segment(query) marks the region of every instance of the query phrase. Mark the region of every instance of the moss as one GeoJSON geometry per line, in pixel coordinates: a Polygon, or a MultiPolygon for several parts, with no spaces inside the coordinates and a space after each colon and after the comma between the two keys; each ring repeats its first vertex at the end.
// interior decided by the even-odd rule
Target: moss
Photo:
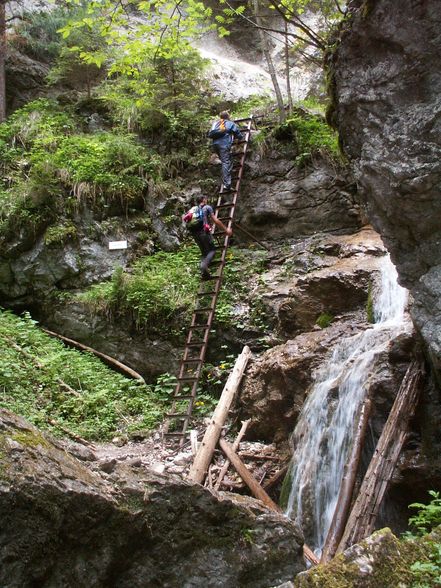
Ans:
{"type": "Polygon", "coordinates": [[[368,290],[368,294],[366,306],[367,321],[372,324],[375,323],[374,310],[373,298],[372,291],[372,283],[369,283],[368,290]]]}
{"type": "Polygon", "coordinates": [[[36,433],[32,431],[20,431],[11,435],[11,439],[24,446],[29,448],[42,447],[49,447],[49,443],[40,433],[36,433]]]}
{"type": "Polygon", "coordinates": [[[292,464],[288,467],[288,471],[283,481],[281,491],[279,502],[280,507],[284,510],[287,508],[290,492],[292,484],[292,474],[293,476],[292,468],[292,464]]]}
{"type": "Polygon", "coordinates": [[[327,564],[316,566],[307,573],[296,578],[295,586],[301,588],[374,588],[390,586],[410,586],[412,579],[411,565],[419,559],[426,559],[424,545],[417,541],[403,541],[394,536],[389,529],[382,529],[360,543],[359,547],[348,552],[337,556],[327,564]],[[366,573],[365,569],[372,566],[371,572],[366,573]]]}

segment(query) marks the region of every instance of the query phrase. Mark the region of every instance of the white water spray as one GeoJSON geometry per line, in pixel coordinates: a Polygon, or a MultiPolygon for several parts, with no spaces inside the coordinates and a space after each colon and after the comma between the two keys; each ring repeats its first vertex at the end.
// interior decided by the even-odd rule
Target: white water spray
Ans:
{"type": "Polygon", "coordinates": [[[404,314],[407,301],[407,291],[398,285],[395,268],[387,256],[382,265],[380,291],[374,305],[375,324],[364,332],[342,340],[335,348],[329,360],[315,373],[315,382],[304,406],[293,435],[294,453],[292,461],[292,485],[288,502],[287,515],[295,518],[303,529],[308,543],[320,555],[333,517],[345,465],[349,454],[354,427],[354,421],[365,396],[375,358],[385,349],[389,342],[408,327],[404,314]]]}

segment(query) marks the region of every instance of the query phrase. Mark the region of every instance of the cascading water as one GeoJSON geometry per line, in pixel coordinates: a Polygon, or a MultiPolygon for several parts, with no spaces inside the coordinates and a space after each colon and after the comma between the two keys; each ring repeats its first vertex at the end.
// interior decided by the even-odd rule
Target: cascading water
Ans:
{"type": "Polygon", "coordinates": [[[291,469],[292,484],[286,514],[297,521],[303,529],[308,544],[320,555],[333,517],[345,464],[349,454],[354,426],[354,420],[364,399],[372,368],[376,358],[399,333],[409,328],[409,322],[405,320],[405,309],[407,301],[407,291],[398,285],[396,270],[387,256],[382,265],[380,290],[374,304],[375,324],[364,332],[342,340],[335,348],[329,360],[315,373],[315,382],[304,406],[293,435],[294,452],[291,469]]]}

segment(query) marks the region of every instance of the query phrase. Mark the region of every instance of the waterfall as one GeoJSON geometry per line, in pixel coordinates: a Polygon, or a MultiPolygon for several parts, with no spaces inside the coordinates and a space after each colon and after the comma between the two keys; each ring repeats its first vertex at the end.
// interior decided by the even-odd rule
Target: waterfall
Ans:
{"type": "Polygon", "coordinates": [[[407,300],[407,291],[398,285],[396,271],[388,256],[384,258],[381,270],[381,282],[374,304],[374,315],[376,323],[363,332],[340,341],[334,349],[329,359],[314,375],[314,382],[303,408],[293,435],[294,452],[291,467],[291,487],[286,514],[297,521],[303,529],[307,543],[320,555],[333,517],[344,469],[350,450],[355,418],[363,401],[376,357],[385,349],[390,341],[406,328],[405,311],[407,300]]]}

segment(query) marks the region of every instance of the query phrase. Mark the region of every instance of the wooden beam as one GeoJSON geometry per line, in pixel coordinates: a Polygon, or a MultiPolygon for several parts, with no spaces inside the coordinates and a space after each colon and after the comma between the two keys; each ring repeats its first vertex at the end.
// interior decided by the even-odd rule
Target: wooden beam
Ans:
{"type": "Polygon", "coordinates": [[[268,495],[256,480],[246,466],[239,457],[233,450],[231,445],[226,440],[221,438],[219,444],[222,450],[244,482],[249,488],[254,496],[263,502],[266,506],[272,510],[280,513],[282,512],[280,508],[268,495]]]}
{"type": "MultiPolygon", "coordinates": [[[[232,446],[234,451],[236,452],[239,446],[241,440],[245,434],[247,428],[251,420],[252,419],[247,420],[242,422],[241,428],[232,446]]],[[[227,457],[219,473],[218,478],[214,486],[214,489],[217,490],[219,489],[223,479],[229,467],[230,463],[229,459],[227,457]]]]}
{"type": "Polygon", "coordinates": [[[204,479],[210,463],[223,426],[239,386],[248,361],[251,356],[251,352],[249,347],[245,346],[237,359],[234,367],[228,378],[220,399],[209,424],[189,472],[188,479],[196,483],[202,483],[204,479]]]}
{"type": "Polygon", "coordinates": [[[349,517],[344,533],[337,550],[339,552],[367,537],[374,529],[376,518],[406,438],[410,420],[414,413],[420,391],[423,374],[422,368],[415,359],[410,365],[403,380],[389,415],[362,483],[360,490],[349,517]]]}
{"type": "Polygon", "coordinates": [[[263,483],[263,488],[266,490],[270,488],[280,481],[281,478],[285,477],[288,471],[289,467],[290,461],[289,461],[277,471],[275,472],[273,476],[263,483]]]}
{"type": "Polygon", "coordinates": [[[342,537],[349,514],[356,477],[364,440],[369,420],[371,408],[371,400],[366,397],[360,409],[357,420],[357,425],[353,440],[352,449],[346,464],[335,509],[334,514],[325,542],[321,558],[322,563],[329,561],[335,554],[339,543],[342,537]]]}

